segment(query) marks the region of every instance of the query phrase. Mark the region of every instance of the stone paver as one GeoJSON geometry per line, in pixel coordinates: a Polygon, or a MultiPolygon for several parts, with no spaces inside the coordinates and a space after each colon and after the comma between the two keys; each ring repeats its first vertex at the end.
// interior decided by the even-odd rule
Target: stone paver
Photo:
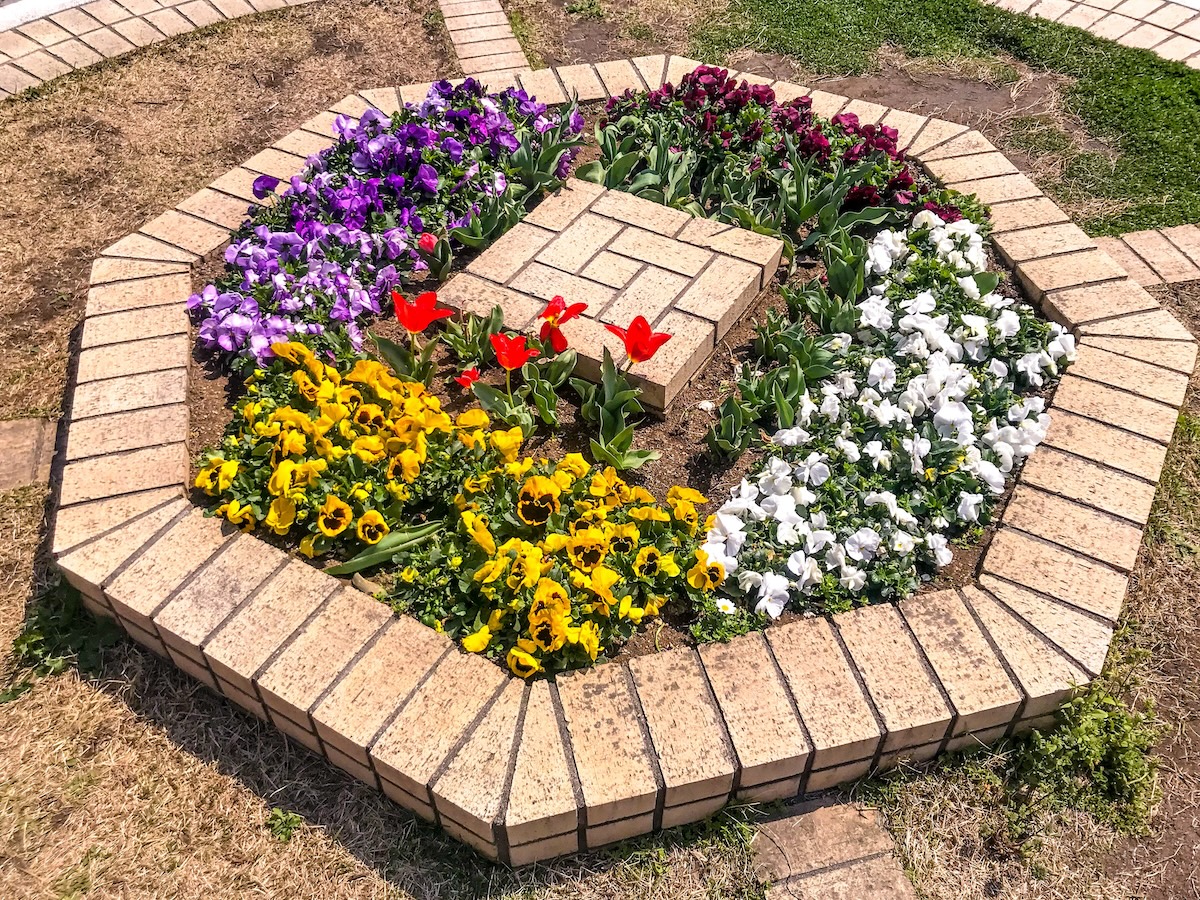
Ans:
{"type": "Polygon", "coordinates": [[[0,423],[0,492],[30,484],[44,483],[49,480],[56,433],[56,423],[43,419],[18,419],[0,423]]]}

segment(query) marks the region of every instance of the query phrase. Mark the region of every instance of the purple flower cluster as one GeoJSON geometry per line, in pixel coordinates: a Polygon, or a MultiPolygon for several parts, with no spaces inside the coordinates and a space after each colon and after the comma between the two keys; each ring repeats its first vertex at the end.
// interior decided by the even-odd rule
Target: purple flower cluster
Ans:
{"type": "MultiPolygon", "coordinates": [[[[545,134],[555,129],[578,135],[584,123],[572,105],[564,116],[518,90],[486,95],[481,84],[469,78],[456,88],[444,80],[434,85],[421,105],[409,105],[391,118],[371,109],[356,121],[341,115],[334,123],[335,144],[307,159],[304,170],[291,178],[276,200],[251,209],[252,218],[236,233],[225,254],[227,274],[188,299],[188,309],[198,321],[199,342],[237,366],[271,359],[270,344],[304,334],[315,349],[334,352],[357,351],[362,344],[362,322],[380,313],[389,293],[408,277],[427,268],[417,242],[424,232],[453,241],[452,229],[467,227],[480,213],[482,203],[524,205],[525,190],[512,190],[525,174],[512,157],[524,145],[536,159],[545,134]]],[[[265,201],[281,183],[265,175],[254,182],[254,194],[265,201]]],[[[568,167],[574,152],[564,156],[558,168],[568,167]]]]}

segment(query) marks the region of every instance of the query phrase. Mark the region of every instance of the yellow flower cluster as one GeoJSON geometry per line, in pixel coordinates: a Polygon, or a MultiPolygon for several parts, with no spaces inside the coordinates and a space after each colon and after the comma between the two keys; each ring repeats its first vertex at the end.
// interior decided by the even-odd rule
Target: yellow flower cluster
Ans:
{"type": "Polygon", "coordinates": [[[209,454],[195,481],[196,487],[223,501],[215,512],[248,531],[260,526],[278,535],[292,535],[297,528],[306,533],[298,546],[309,557],[321,555],[340,540],[369,546],[378,544],[403,517],[424,472],[457,474],[480,461],[516,461],[523,439],[519,428],[491,432],[487,414],[475,408],[453,418],[443,410],[439,399],[420,384],[400,380],[376,360],[358,360],[345,374],[319,360],[304,344],[292,342],[272,346],[277,359],[269,368],[257,370],[248,380],[246,397],[237,404],[235,420],[220,449],[209,454]]]}
{"type": "Polygon", "coordinates": [[[707,593],[725,577],[718,564],[710,564],[698,546],[699,518],[696,505],[708,502],[697,490],[672,487],[662,505],[644,488],[629,485],[611,468],[593,468],[578,454],[569,454],[556,463],[526,457],[465,481],[457,502],[466,559],[475,601],[465,619],[463,647],[470,652],[503,651],[511,671],[522,677],[595,661],[598,655],[629,636],[642,620],[657,616],[670,597],[693,590],[707,593]]]}

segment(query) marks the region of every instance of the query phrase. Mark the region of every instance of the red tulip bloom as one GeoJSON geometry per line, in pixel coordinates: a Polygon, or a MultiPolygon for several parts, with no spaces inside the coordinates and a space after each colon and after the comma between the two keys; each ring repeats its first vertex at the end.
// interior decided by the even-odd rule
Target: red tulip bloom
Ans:
{"type": "Polygon", "coordinates": [[[511,372],[522,367],[528,361],[538,356],[538,351],[534,348],[526,348],[526,336],[512,337],[500,333],[489,336],[498,362],[506,371],[511,372]]]}
{"type": "Polygon", "coordinates": [[[412,336],[424,332],[433,322],[453,315],[453,310],[436,308],[437,296],[435,292],[426,292],[419,295],[411,303],[397,292],[391,292],[397,318],[404,329],[412,336]]]}
{"type": "Polygon", "coordinates": [[[606,329],[621,339],[624,343],[626,354],[631,364],[643,362],[652,358],[661,346],[671,338],[671,334],[654,332],[644,316],[638,315],[632,321],[628,329],[623,329],[611,324],[605,324],[606,329]]]}
{"type": "Polygon", "coordinates": [[[480,373],[477,367],[464,370],[459,376],[454,376],[454,381],[458,383],[464,390],[469,390],[474,383],[480,379],[480,373]]]}
{"type": "Polygon", "coordinates": [[[418,247],[420,251],[426,254],[432,254],[436,248],[438,241],[437,236],[427,232],[420,235],[418,241],[418,247]]]}
{"type": "Polygon", "coordinates": [[[555,295],[540,315],[544,321],[539,336],[540,341],[545,342],[548,338],[555,353],[561,353],[567,349],[568,343],[560,328],[561,324],[579,316],[588,306],[584,303],[576,303],[567,305],[563,297],[555,295]]]}

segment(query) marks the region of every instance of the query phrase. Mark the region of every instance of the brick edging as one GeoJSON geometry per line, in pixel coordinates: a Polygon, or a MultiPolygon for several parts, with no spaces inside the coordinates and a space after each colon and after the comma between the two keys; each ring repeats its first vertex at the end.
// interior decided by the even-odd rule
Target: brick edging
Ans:
{"type": "MultiPolygon", "coordinates": [[[[846,111],[896,127],[913,157],[949,186],[976,193],[993,207],[995,248],[1012,264],[1028,297],[1079,337],[1079,360],[1057,390],[1046,445],[1027,462],[973,585],[771,628],[724,644],[668,652],[524,685],[410,618],[395,618],[376,600],[191,507],[181,492],[188,472],[186,380],[190,356],[182,274],[225,243],[242,218],[257,173],[289,177],[329,138],[332,119],[423,97],[425,84],[353,94],[105,251],[96,261],[68,412],[70,425],[52,546],[60,568],[95,613],[115,617],[135,639],[293,738],[488,856],[516,865],[578,851],[705,817],[732,800],[768,800],[821,790],[906,759],[919,760],[1039,724],[1102,667],[1197,350],[1191,335],[978,133],[956,124],[819,91],[811,92],[820,115],[846,111]]],[[[582,101],[679,78],[698,63],[679,57],[653,56],[489,77],[492,90],[517,83],[551,103],[575,92],[582,101]]],[[[808,93],[799,84],[774,83],[782,98],[808,93]]]]}

